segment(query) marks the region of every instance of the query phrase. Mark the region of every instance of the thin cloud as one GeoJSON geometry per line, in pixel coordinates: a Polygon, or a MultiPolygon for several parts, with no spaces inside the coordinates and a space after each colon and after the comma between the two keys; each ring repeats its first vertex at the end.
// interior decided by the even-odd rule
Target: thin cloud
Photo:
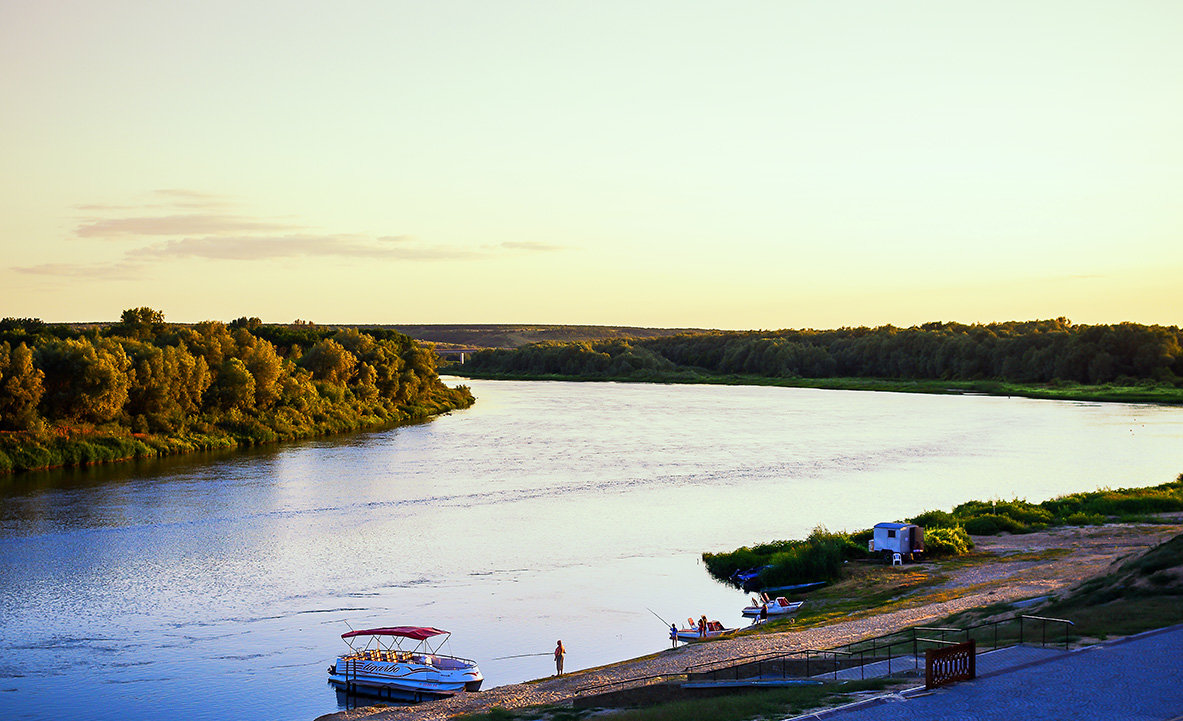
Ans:
{"type": "Polygon", "coordinates": [[[291,224],[265,221],[239,216],[216,214],[183,214],[179,215],[131,217],[97,220],[77,226],[75,236],[86,238],[103,238],[123,236],[139,236],[216,235],[228,233],[270,232],[299,229],[291,224]]]}
{"type": "Polygon", "coordinates": [[[214,236],[175,239],[128,251],[127,257],[149,259],[190,258],[249,261],[301,257],[335,257],[412,260],[443,260],[473,257],[477,254],[464,249],[423,246],[400,236],[388,236],[374,240],[353,236],[311,235],[289,235],[285,236],[214,236]]]}
{"type": "Polygon", "coordinates": [[[88,212],[141,211],[169,208],[176,210],[192,210],[203,209],[208,210],[223,209],[236,205],[232,200],[224,196],[184,189],[157,189],[147,194],[151,202],[131,203],[90,203],[75,205],[76,210],[88,212]]]}
{"type": "Polygon", "coordinates": [[[515,241],[469,247],[434,245],[410,235],[377,235],[321,232],[293,219],[258,217],[243,211],[242,205],[232,198],[184,188],[160,188],[140,197],[144,202],[130,205],[92,204],[75,206],[92,217],[81,218],[72,235],[79,240],[140,241],[137,247],[124,249],[112,262],[95,264],[49,263],[13,268],[20,273],[52,277],[118,280],[139,278],[156,265],[193,258],[216,262],[242,262],[293,259],[365,259],[377,261],[428,262],[492,257],[499,254],[565,251],[563,246],[543,242],[515,241]]]}
{"type": "Polygon", "coordinates": [[[511,241],[501,243],[499,247],[511,250],[519,250],[533,252],[549,252],[565,250],[565,246],[540,242],[528,241],[511,241]]]}
{"type": "Polygon", "coordinates": [[[131,280],[143,277],[143,266],[134,262],[121,261],[113,263],[89,264],[49,263],[32,266],[14,267],[14,271],[24,274],[46,276],[74,278],[117,280],[131,280]]]}
{"type": "Polygon", "coordinates": [[[187,189],[167,188],[169,189],[157,189],[152,192],[156,195],[178,199],[187,202],[204,202],[221,204],[225,204],[228,200],[223,196],[187,189]]]}

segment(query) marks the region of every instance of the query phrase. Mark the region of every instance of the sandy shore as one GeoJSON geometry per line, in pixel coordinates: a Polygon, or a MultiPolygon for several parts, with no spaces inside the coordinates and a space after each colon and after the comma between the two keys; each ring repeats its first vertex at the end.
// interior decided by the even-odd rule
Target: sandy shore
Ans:
{"type": "MultiPolygon", "coordinates": [[[[975,607],[1056,593],[1105,570],[1111,563],[1183,532],[1183,525],[1153,525],[1125,524],[1100,527],[1060,528],[1033,534],[974,538],[978,551],[985,554],[983,561],[945,572],[946,582],[916,594],[902,607],[874,615],[860,616],[821,627],[739,637],[730,640],[667,650],[658,654],[547,679],[499,687],[414,706],[390,708],[368,707],[322,716],[316,721],[347,721],[357,719],[376,721],[412,719],[431,721],[498,707],[511,708],[568,702],[578,688],[637,677],[679,673],[689,665],[751,655],[806,649],[827,649],[860,639],[881,635],[975,607]]],[[[909,572],[907,565],[898,572],[909,572]]]]}

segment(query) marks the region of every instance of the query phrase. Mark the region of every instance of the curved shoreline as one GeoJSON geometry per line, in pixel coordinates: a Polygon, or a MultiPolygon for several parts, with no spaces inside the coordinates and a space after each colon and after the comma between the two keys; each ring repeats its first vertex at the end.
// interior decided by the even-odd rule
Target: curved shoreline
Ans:
{"type": "Polygon", "coordinates": [[[1126,524],[1086,527],[1063,527],[1041,532],[1014,536],[974,537],[985,557],[979,562],[947,569],[947,580],[907,599],[903,606],[886,612],[857,614],[841,622],[796,630],[744,635],[732,639],[682,647],[595,668],[574,671],[562,677],[539,679],[407,707],[368,707],[322,715],[315,721],[353,721],[360,718],[375,721],[436,721],[497,708],[513,709],[541,705],[568,705],[580,687],[661,674],[677,674],[691,664],[721,661],[742,656],[814,648],[828,648],[894,631],[978,607],[1055,594],[1107,569],[1112,562],[1183,532],[1178,522],[1164,525],[1126,524]]]}
{"type": "MultiPolygon", "coordinates": [[[[217,436],[205,435],[204,441],[133,433],[123,434],[108,432],[79,433],[36,438],[36,445],[45,450],[41,443],[79,444],[100,445],[105,448],[114,445],[129,447],[131,452],[107,457],[84,460],[80,462],[9,468],[0,467],[0,477],[15,478],[24,473],[115,464],[133,461],[173,457],[206,452],[227,452],[274,445],[287,442],[324,438],[362,432],[375,432],[427,422],[457,410],[463,410],[474,405],[470,403],[462,406],[446,407],[421,415],[406,414],[401,418],[324,432],[295,433],[268,440],[252,440],[244,442],[230,432],[217,436]]],[[[20,431],[0,431],[7,436],[14,439],[30,432],[20,431]]]]}
{"type": "Polygon", "coordinates": [[[735,385],[910,393],[937,395],[982,395],[998,397],[1021,397],[1030,399],[1111,403],[1140,403],[1171,406],[1183,405],[1183,388],[1161,389],[1157,392],[1141,386],[1098,386],[1068,385],[1057,387],[999,381],[978,381],[917,379],[913,380],[847,377],[837,378],[791,378],[738,375],[718,375],[703,373],[672,373],[642,372],[634,376],[587,376],[556,374],[498,373],[466,370],[462,367],[447,369],[448,374],[463,378],[493,380],[642,383],[698,385],[735,385]]]}

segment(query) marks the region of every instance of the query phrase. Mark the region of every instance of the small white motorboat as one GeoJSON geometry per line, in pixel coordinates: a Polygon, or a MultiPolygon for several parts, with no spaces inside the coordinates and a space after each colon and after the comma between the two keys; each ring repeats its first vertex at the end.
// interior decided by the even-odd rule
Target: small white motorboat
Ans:
{"type": "Polygon", "coordinates": [[[742,609],[742,615],[746,617],[757,618],[761,616],[761,611],[766,608],[766,617],[771,618],[782,618],[795,615],[805,601],[790,601],[784,597],[770,599],[766,596],[762,598],[752,597],[752,604],[742,609]]]}
{"type": "Polygon", "coordinates": [[[684,643],[697,642],[734,634],[738,629],[726,629],[720,621],[705,621],[705,627],[700,628],[699,623],[688,617],[688,626],[676,630],[671,627],[670,632],[671,640],[676,640],[684,643]]]}
{"type": "Polygon", "coordinates": [[[393,627],[351,631],[340,636],[349,646],[349,652],[337,658],[333,666],[329,667],[329,683],[340,690],[385,698],[415,701],[448,696],[465,691],[478,691],[484,678],[475,661],[441,653],[440,649],[450,636],[449,632],[431,627],[393,627]],[[414,648],[405,651],[401,645],[407,638],[416,641],[414,648]]]}

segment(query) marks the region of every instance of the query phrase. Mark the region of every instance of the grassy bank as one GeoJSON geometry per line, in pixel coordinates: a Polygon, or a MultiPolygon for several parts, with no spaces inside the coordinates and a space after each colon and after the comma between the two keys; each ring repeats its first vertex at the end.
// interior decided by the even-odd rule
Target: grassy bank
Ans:
{"type": "Polygon", "coordinates": [[[376,430],[423,421],[438,414],[470,406],[472,400],[466,389],[452,398],[429,405],[307,419],[301,423],[273,423],[257,418],[222,427],[211,424],[176,434],[133,433],[124,429],[74,425],[64,425],[32,431],[0,431],[0,474],[117,462],[205,451],[241,448],[363,430],[376,430]]]}
{"type": "MultiPolygon", "coordinates": [[[[1150,487],[1114,489],[1068,494],[1035,504],[1019,499],[995,501],[971,500],[957,506],[952,511],[930,510],[905,520],[925,528],[926,558],[963,556],[974,547],[969,535],[995,535],[999,533],[1028,533],[1064,525],[1098,525],[1111,522],[1154,522],[1157,514],[1183,511],[1183,473],[1174,481],[1150,487]]],[[[866,549],[871,530],[835,533],[818,528],[804,540],[772,541],[718,553],[704,552],[702,558],[710,574],[718,580],[733,583],[735,572],[759,569],[758,582],[764,587],[840,579],[848,573],[847,562],[872,557],[866,549]]]]}
{"type": "Polygon", "coordinates": [[[783,378],[738,374],[715,374],[685,369],[667,371],[645,370],[628,374],[591,377],[580,375],[486,372],[458,365],[448,367],[448,372],[462,377],[495,380],[529,380],[629,382],[678,384],[754,385],[763,386],[954,395],[974,394],[1052,400],[1103,402],[1146,403],[1183,405],[1183,387],[1153,383],[1128,385],[1114,384],[1092,385],[1072,383],[1032,384],[982,380],[976,381],[912,380],[865,378],[783,378]]]}
{"type": "MultiPolygon", "coordinates": [[[[894,681],[883,679],[861,680],[769,689],[701,699],[689,699],[640,708],[629,708],[611,712],[608,717],[615,721],[697,721],[706,718],[716,721],[742,721],[746,719],[781,718],[802,713],[815,708],[835,706],[848,701],[850,694],[881,690],[892,685],[894,681]]],[[[455,717],[463,721],[528,721],[532,720],[565,721],[603,715],[603,710],[549,706],[512,710],[496,708],[486,712],[455,717]]]]}

